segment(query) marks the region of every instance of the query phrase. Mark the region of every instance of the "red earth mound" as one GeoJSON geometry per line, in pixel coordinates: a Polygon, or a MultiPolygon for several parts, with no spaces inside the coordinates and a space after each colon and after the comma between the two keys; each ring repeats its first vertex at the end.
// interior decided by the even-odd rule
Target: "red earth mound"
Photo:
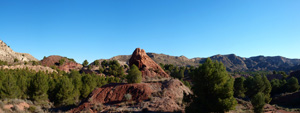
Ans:
{"type": "Polygon", "coordinates": [[[41,64],[45,66],[52,67],[50,66],[55,66],[59,68],[59,69],[64,71],[66,72],[70,72],[72,70],[79,70],[83,67],[82,65],[77,63],[74,61],[70,60],[67,58],[60,56],[52,55],[54,56],[51,56],[47,57],[42,60],[41,59],[41,64]],[[65,61],[62,65],[58,63],[60,62],[59,61],[62,59],[66,60],[65,61]]]}
{"type": "Polygon", "coordinates": [[[127,112],[125,111],[140,112],[146,110],[146,111],[157,112],[169,112],[184,111],[184,107],[182,101],[184,94],[192,94],[189,88],[188,88],[180,81],[176,79],[170,79],[170,80],[153,83],[126,84],[112,84],[106,85],[93,91],[85,101],[78,107],[69,111],[72,113],[78,113],[83,111],[94,112],[127,112]],[[132,97],[131,100],[126,100],[125,95],[129,93],[132,97]]]}
{"type": "Polygon", "coordinates": [[[145,50],[138,48],[136,48],[136,49],[133,53],[129,61],[129,65],[132,66],[134,64],[139,68],[142,73],[143,78],[152,77],[158,77],[169,78],[169,75],[156,63],[146,54],[145,50]]]}
{"type": "Polygon", "coordinates": [[[126,94],[130,94],[131,95],[131,99],[127,101],[133,101],[140,102],[149,98],[151,94],[152,91],[148,84],[142,83],[138,83],[140,84],[112,84],[106,85],[93,91],[90,98],[92,103],[96,103],[111,104],[119,103],[125,101],[126,101],[124,97],[126,94]]]}

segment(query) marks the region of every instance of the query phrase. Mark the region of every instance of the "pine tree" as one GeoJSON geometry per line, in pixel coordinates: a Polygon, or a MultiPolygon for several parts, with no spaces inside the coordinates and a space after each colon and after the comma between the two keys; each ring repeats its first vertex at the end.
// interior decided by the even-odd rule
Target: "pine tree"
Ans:
{"type": "Polygon", "coordinates": [[[31,81],[30,87],[31,97],[34,101],[41,101],[46,100],[48,99],[48,95],[47,92],[49,88],[48,83],[48,77],[45,73],[41,72],[40,72],[36,73],[36,74],[31,81]]]}
{"type": "Polygon", "coordinates": [[[136,65],[133,64],[128,72],[127,78],[127,82],[130,83],[141,83],[142,81],[142,73],[141,72],[136,65]]]}
{"type": "Polygon", "coordinates": [[[21,98],[23,99],[27,99],[27,95],[28,81],[29,83],[27,76],[28,75],[18,75],[17,80],[17,84],[20,89],[21,93],[19,94],[21,94],[21,98]]]}
{"type": "Polygon", "coordinates": [[[74,100],[76,104],[77,103],[80,101],[80,94],[81,96],[80,91],[82,87],[82,82],[81,78],[82,80],[80,73],[77,71],[71,71],[70,75],[69,73],[70,77],[68,78],[72,79],[72,81],[74,88],[73,92],[74,96],[74,100]]]}
{"type": "Polygon", "coordinates": [[[94,63],[95,66],[99,66],[100,64],[98,60],[95,60],[94,63]]]}
{"type": "Polygon", "coordinates": [[[20,90],[16,83],[17,81],[15,77],[11,74],[8,74],[1,77],[4,77],[0,79],[2,79],[2,87],[0,87],[0,98],[3,99],[7,98],[10,99],[15,98],[19,98],[20,96],[21,91],[20,90]]]}
{"type": "Polygon", "coordinates": [[[287,86],[286,88],[288,89],[286,89],[288,93],[289,92],[294,92],[298,90],[299,88],[299,86],[298,79],[294,77],[292,77],[288,80],[287,81],[286,87],[287,86]]]}
{"type": "Polygon", "coordinates": [[[85,66],[86,66],[90,63],[86,60],[85,59],[82,65],[85,66]]]}
{"type": "Polygon", "coordinates": [[[226,69],[223,64],[216,61],[213,62],[210,58],[208,58],[205,63],[199,66],[194,72],[193,82],[194,82],[193,90],[196,97],[192,100],[194,100],[190,107],[189,107],[185,110],[188,112],[225,112],[234,109],[234,108],[237,103],[233,95],[234,94],[233,89],[234,79],[227,73],[226,69]]]}
{"type": "Polygon", "coordinates": [[[262,93],[263,93],[265,97],[265,102],[267,103],[271,103],[269,102],[273,99],[270,97],[270,95],[272,88],[272,87],[269,81],[265,75],[264,76],[263,74],[262,79],[264,83],[264,86],[265,88],[262,93]]]}
{"type": "Polygon", "coordinates": [[[262,113],[264,105],[265,105],[265,97],[263,93],[260,92],[258,93],[251,98],[251,102],[254,108],[254,112],[257,113],[262,113]]]}
{"type": "Polygon", "coordinates": [[[86,98],[96,87],[97,86],[96,79],[95,80],[93,76],[89,74],[86,74],[82,76],[82,84],[83,84],[80,93],[81,91],[81,94],[82,98],[86,98]]]}
{"type": "Polygon", "coordinates": [[[234,82],[234,96],[237,97],[244,98],[245,96],[246,89],[244,87],[244,81],[247,80],[243,77],[238,77],[240,78],[236,78],[234,82]]]}
{"type": "Polygon", "coordinates": [[[61,77],[59,81],[57,87],[58,85],[58,91],[56,95],[56,99],[57,105],[71,105],[75,103],[74,96],[74,87],[72,83],[72,80],[66,77],[61,77]]]}
{"type": "Polygon", "coordinates": [[[253,77],[251,76],[247,78],[245,82],[244,83],[246,90],[247,88],[246,95],[250,98],[251,98],[258,93],[261,92],[264,94],[266,103],[269,103],[271,101],[270,94],[270,93],[272,89],[271,85],[269,81],[266,77],[267,76],[256,75],[253,77]]]}

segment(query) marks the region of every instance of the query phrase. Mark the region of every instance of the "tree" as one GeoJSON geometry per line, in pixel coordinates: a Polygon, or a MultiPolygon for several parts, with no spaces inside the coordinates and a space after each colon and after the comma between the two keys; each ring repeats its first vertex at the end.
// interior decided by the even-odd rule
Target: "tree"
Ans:
{"type": "Polygon", "coordinates": [[[281,83],[279,79],[272,79],[271,82],[272,89],[271,94],[273,97],[276,93],[277,94],[281,93],[281,87],[282,87],[281,83]]]}
{"type": "Polygon", "coordinates": [[[264,105],[265,105],[265,97],[263,93],[260,92],[258,93],[251,98],[251,104],[252,104],[254,108],[254,112],[257,113],[262,113],[264,105]]]}
{"type": "Polygon", "coordinates": [[[2,87],[0,87],[0,98],[3,99],[7,98],[10,99],[15,98],[19,98],[21,92],[19,88],[16,83],[17,81],[15,77],[11,74],[9,74],[2,76],[4,78],[1,78],[2,80],[1,79],[2,83],[2,87]]]}
{"type": "Polygon", "coordinates": [[[41,101],[46,100],[48,99],[48,95],[47,92],[49,88],[48,83],[48,77],[45,73],[41,72],[37,72],[31,81],[30,86],[30,91],[29,89],[31,96],[31,98],[35,101],[41,101]]]}
{"type": "Polygon", "coordinates": [[[74,92],[73,90],[74,98],[75,103],[76,103],[80,102],[80,98],[79,100],[80,96],[80,91],[82,87],[82,82],[81,78],[82,80],[80,73],[77,71],[72,70],[70,74],[69,73],[70,77],[69,78],[71,79],[74,86],[74,92]]]}
{"type": "Polygon", "coordinates": [[[94,63],[94,65],[99,66],[100,64],[98,60],[95,60],[94,63]]]}
{"type": "Polygon", "coordinates": [[[86,74],[82,76],[82,87],[80,91],[81,92],[81,96],[82,98],[86,98],[94,89],[95,87],[96,89],[97,84],[95,79],[94,79],[92,75],[88,74],[86,74]]]}
{"type": "Polygon", "coordinates": [[[27,95],[28,81],[29,83],[27,76],[28,75],[17,75],[17,84],[19,88],[21,93],[20,94],[21,98],[23,99],[27,99],[27,95]]]}
{"type": "Polygon", "coordinates": [[[104,69],[108,66],[108,62],[105,60],[104,59],[101,63],[101,65],[104,69]]]}
{"type": "Polygon", "coordinates": [[[99,66],[99,73],[103,73],[104,71],[105,70],[101,67],[103,66],[99,66]]]}
{"type": "Polygon", "coordinates": [[[265,97],[265,102],[267,103],[271,103],[269,102],[273,99],[270,97],[270,95],[272,88],[272,87],[269,81],[265,75],[264,76],[263,74],[262,79],[264,83],[264,86],[265,88],[262,93],[263,93],[265,97]]]}
{"type": "Polygon", "coordinates": [[[292,77],[288,80],[287,81],[286,87],[287,86],[286,88],[288,89],[286,89],[288,93],[289,92],[294,92],[298,90],[299,88],[299,86],[298,79],[294,77],[292,77]]]}
{"type": "Polygon", "coordinates": [[[85,66],[86,66],[90,63],[86,60],[85,59],[82,65],[85,66]]]}
{"type": "Polygon", "coordinates": [[[60,66],[64,64],[65,63],[65,59],[63,58],[62,57],[59,61],[59,64],[60,66]]]}
{"type": "Polygon", "coordinates": [[[142,73],[141,72],[136,65],[133,64],[128,72],[127,78],[127,82],[130,83],[141,83],[142,79],[142,73]]]}
{"type": "Polygon", "coordinates": [[[247,80],[243,77],[238,77],[240,78],[236,78],[234,82],[234,96],[237,97],[244,98],[245,96],[246,89],[244,87],[244,81],[247,80]]]}
{"type": "Polygon", "coordinates": [[[209,58],[208,58],[205,63],[201,65],[196,69],[195,70],[193,75],[194,75],[193,79],[194,85],[192,89],[193,89],[195,96],[192,103],[191,104],[186,110],[188,112],[225,112],[234,109],[237,103],[233,95],[234,94],[233,89],[234,80],[227,72],[225,66],[217,61],[213,61],[209,58]]]}
{"type": "Polygon", "coordinates": [[[74,98],[74,87],[72,83],[72,80],[66,77],[61,77],[59,81],[57,86],[58,90],[58,91],[56,95],[56,99],[57,105],[71,105],[75,103],[74,98]]]}

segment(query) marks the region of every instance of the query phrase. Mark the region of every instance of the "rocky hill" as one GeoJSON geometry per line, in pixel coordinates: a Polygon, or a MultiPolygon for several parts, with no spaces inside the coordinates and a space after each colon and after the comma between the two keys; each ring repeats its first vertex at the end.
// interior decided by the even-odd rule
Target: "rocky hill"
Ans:
{"type": "Polygon", "coordinates": [[[0,41],[0,60],[10,62],[14,62],[15,58],[16,59],[19,61],[23,62],[27,61],[25,62],[34,61],[39,61],[31,55],[27,53],[19,53],[14,51],[5,43],[1,40],[0,41]]]}
{"type": "Polygon", "coordinates": [[[171,79],[167,73],[157,64],[149,57],[143,49],[137,48],[133,53],[129,61],[129,65],[135,65],[139,68],[142,73],[143,78],[157,78],[153,81],[142,81],[145,83],[136,83],[132,84],[120,83],[118,84],[114,83],[103,86],[100,88],[96,88],[89,96],[89,97],[76,108],[75,108],[70,111],[71,113],[86,112],[90,112],[94,113],[99,112],[139,112],[143,111],[150,112],[184,112],[185,107],[182,101],[184,95],[192,94],[192,91],[187,87],[178,79],[171,79]],[[160,81],[156,80],[160,78],[160,81]]]}
{"type": "Polygon", "coordinates": [[[55,55],[51,55],[53,56],[45,57],[42,61],[41,59],[41,64],[44,66],[53,67],[53,66],[58,68],[58,69],[62,70],[66,72],[70,72],[72,70],[78,70],[82,69],[83,66],[81,64],[77,63],[72,59],[60,56],[55,55]]]}
{"type": "MultiPolygon", "coordinates": [[[[236,71],[274,71],[272,70],[280,71],[284,71],[288,72],[292,70],[299,70],[300,68],[300,59],[291,59],[279,56],[270,57],[266,56],[258,56],[247,58],[241,57],[234,54],[231,54],[227,55],[217,55],[209,57],[213,60],[216,60],[221,62],[226,66],[227,70],[231,72],[236,71]]],[[[147,53],[148,56],[153,60],[158,63],[167,64],[173,64],[179,66],[196,66],[200,64],[205,62],[207,58],[195,58],[189,59],[184,56],[173,56],[162,54],[151,53],[147,53]]],[[[116,60],[129,64],[129,60],[131,55],[120,55],[112,58],[110,59],[116,60]]]]}
{"type": "Polygon", "coordinates": [[[146,80],[150,78],[168,78],[169,76],[163,69],[146,54],[145,50],[138,48],[132,53],[131,58],[129,60],[129,66],[136,65],[142,73],[143,79],[146,80]]]}

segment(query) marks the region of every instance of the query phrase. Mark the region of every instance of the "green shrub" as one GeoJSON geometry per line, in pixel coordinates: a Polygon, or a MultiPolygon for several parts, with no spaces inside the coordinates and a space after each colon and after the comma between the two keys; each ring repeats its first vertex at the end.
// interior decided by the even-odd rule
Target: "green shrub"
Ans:
{"type": "Polygon", "coordinates": [[[16,58],[14,60],[15,63],[20,61],[16,58]]]}
{"type": "Polygon", "coordinates": [[[128,93],[124,95],[125,100],[128,101],[132,99],[132,95],[128,93]]]}
{"type": "Polygon", "coordinates": [[[141,83],[142,81],[142,73],[141,72],[136,65],[132,65],[128,73],[127,78],[127,82],[130,83],[141,83]]]}

